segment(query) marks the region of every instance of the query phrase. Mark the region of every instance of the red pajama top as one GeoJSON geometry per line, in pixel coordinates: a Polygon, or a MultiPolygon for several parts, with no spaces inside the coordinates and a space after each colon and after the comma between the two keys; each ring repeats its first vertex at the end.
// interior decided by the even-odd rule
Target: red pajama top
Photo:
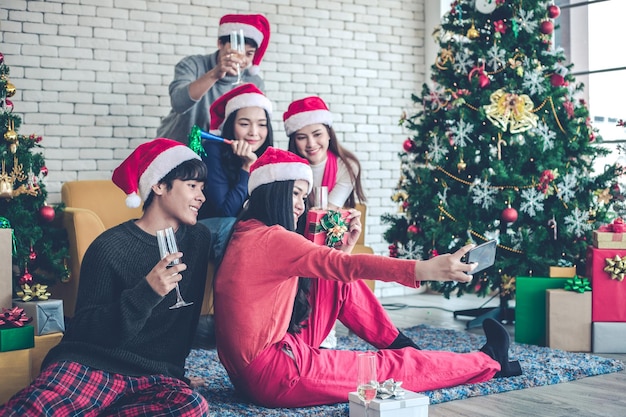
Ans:
{"type": "Polygon", "coordinates": [[[286,333],[292,312],[299,276],[328,279],[348,282],[360,279],[372,279],[390,282],[396,282],[409,287],[417,287],[414,272],[416,261],[366,254],[350,254],[331,248],[315,244],[298,234],[278,226],[269,227],[255,219],[237,223],[216,276],[214,285],[215,297],[215,316],[217,347],[220,359],[231,376],[235,376],[268,347],[281,340],[286,333]]]}

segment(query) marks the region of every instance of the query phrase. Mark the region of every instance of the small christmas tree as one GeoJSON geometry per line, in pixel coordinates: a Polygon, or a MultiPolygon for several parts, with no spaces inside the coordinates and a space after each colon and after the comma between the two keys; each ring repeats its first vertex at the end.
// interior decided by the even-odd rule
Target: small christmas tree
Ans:
{"type": "Polygon", "coordinates": [[[69,273],[66,263],[68,252],[67,238],[64,229],[56,226],[55,218],[62,208],[58,207],[54,208],[46,204],[47,191],[42,181],[48,172],[42,154],[35,151],[39,148],[42,137],[34,135],[24,136],[17,133],[22,119],[14,113],[14,104],[11,100],[17,90],[9,79],[9,68],[4,61],[4,57],[0,52],[0,131],[4,140],[0,140],[0,227],[13,229],[13,257],[14,291],[20,290],[25,283],[31,286],[35,284],[48,285],[67,279],[69,273]]]}
{"type": "Polygon", "coordinates": [[[490,239],[499,241],[495,266],[475,275],[471,283],[433,282],[431,286],[448,297],[454,290],[459,297],[468,291],[484,295],[491,290],[499,290],[502,297],[509,298],[514,294],[516,276],[548,276],[549,266],[573,264],[584,273],[586,250],[592,230],[601,223],[610,221],[611,204],[619,190],[616,184],[622,168],[614,164],[595,176],[593,172],[594,159],[609,152],[597,144],[602,140],[592,127],[585,101],[576,97],[584,85],[577,84],[562,49],[551,44],[555,18],[560,14],[559,8],[545,1],[529,0],[461,0],[453,2],[436,34],[441,49],[432,70],[432,85],[424,85],[421,93],[413,96],[418,112],[400,120],[412,133],[400,155],[402,175],[393,198],[404,213],[383,216],[390,226],[385,235],[392,256],[423,259],[456,250],[470,242],[479,244],[490,239]]]}

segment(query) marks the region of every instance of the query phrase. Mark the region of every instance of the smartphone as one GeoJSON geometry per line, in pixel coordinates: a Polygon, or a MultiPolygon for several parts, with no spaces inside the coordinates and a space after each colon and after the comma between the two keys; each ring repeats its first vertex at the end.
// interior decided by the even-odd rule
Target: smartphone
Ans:
{"type": "Polygon", "coordinates": [[[476,274],[493,265],[495,261],[497,243],[496,240],[490,240],[473,248],[462,257],[462,262],[468,263],[478,263],[478,266],[467,274],[476,274]]]}

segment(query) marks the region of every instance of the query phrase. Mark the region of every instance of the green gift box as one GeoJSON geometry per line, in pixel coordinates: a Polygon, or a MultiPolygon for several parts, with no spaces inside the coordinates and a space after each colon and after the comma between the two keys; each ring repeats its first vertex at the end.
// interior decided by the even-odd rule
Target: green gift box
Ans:
{"type": "Polygon", "coordinates": [[[546,290],[551,289],[564,288],[567,278],[528,277],[516,277],[515,316],[515,342],[542,346],[546,346],[546,290]]]}
{"type": "Polygon", "coordinates": [[[30,325],[26,325],[22,327],[8,327],[0,328],[0,352],[4,352],[16,350],[34,348],[34,327],[30,325]]]}

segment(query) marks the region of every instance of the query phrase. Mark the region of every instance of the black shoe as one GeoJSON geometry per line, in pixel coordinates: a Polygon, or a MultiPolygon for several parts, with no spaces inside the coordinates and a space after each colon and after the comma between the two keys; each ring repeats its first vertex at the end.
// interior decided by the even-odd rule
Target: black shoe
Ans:
{"type": "Polygon", "coordinates": [[[399,334],[393,342],[386,348],[384,349],[400,349],[406,347],[412,347],[418,350],[421,350],[419,346],[417,345],[409,338],[400,331],[399,330],[399,334]]]}
{"type": "Polygon", "coordinates": [[[500,322],[491,318],[487,318],[482,322],[487,342],[480,350],[502,365],[501,366],[501,371],[497,372],[494,376],[496,378],[518,376],[522,374],[521,366],[518,361],[509,361],[508,357],[508,353],[510,342],[510,338],[508,332],[500,322]]]}

